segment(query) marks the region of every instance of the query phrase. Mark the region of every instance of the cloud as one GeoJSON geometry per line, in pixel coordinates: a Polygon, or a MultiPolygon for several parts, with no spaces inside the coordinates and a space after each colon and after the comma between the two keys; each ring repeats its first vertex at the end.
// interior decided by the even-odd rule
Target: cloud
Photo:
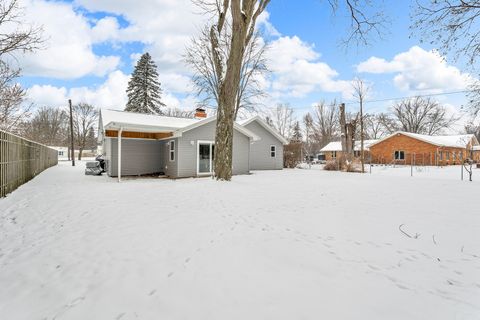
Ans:
{"type": "MultiPolygon", "coordinates": [[[[49,85],[34,85],[27,90],[28,101],[32,102],[37,106],[50,106],[59,107],[67,104],[68,99],[72,99],[73,104],[83,102],[92,104],[97,107],[123,110],[128,100],[126,92],[130,76],[118,70],[110,73],[104,83],[95,87],[75,87],[68,89],[64,87],[57,87],[49,85]]],[[[179,99],[172,94],[169,90],[165,90],[162,96],[162,101],[169,107],[175,107],[185,109],[191,109],[196,103],[196,99],[189,97],[179,99]]]]}
{"type": "Polygon", "coordinates": [[[120,58],[116,56],[100,56],[95,54],[92,49],[95,39],[105,39],[105,30],[108,23],[112,23],[111,19],[99,21],[99,25],[92,28],[85,17],[75,12],[70,4],[40,0],[24,0],[20,3],[25,9],[25,19],[31,23],[43,26],[45,40],[45,48],[33,53],[27,53],[18,59],[25,75],[60,78],[65,79],[77,78],[91,74],[99,76],[103,76],[116,68],[120,62],[120,58]]]}
{"type": "Polygon", "coordinates": [[[302,97],[314,91],[337,92],[347,95],[351,88],[350,81],[337,80],[338,72],[325,63],[318,60],[322,56],[315,49],[313,45],[309,45],[296,36],[291,37],[285,36],[273,41],[269,44],[268,58],[269,66],[274,74],[271,83],[271,88],[276,96],[285,96],[302,97]]]}
{"type": "Polygon", "coordinates": [[[434,92],[440,92],[456,90],[464,90],[473,78],[467,73],[463,73],[456,67],[448,64],[442,56],[436,51],[427,51],[417,46],[413,46],[408,51],[398,54],[390,61],[376,57],[372,57],[356,66],[358,72],[378,74],[386,74],[391,73],[395,74],[393,81],[396,87],[402,90],[407,91],[428,90],[434,92]]]}

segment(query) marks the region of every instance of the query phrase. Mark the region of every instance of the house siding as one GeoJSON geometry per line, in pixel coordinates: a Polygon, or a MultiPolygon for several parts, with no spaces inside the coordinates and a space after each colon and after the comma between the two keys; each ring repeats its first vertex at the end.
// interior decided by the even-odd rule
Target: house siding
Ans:
{"type": "MultiPolygon", "coordinates": [[[[122,166],[121,170],[122,176],[150,174],[156,173],[165,172],[165,155],[163,146],[165,142],[156,140],[134,139],[122,138],[122,166]]],[[[108,176],[118,176],[118,143],[117,138],[105,138],[107,169],[108,176]]]]}
{"type": "MultiPolygon", "coordinates": [[[[168,175],[174,178],[189,177],[197,176],[197,163],[198,159],[197,152],[197,144],[199,140],[204,141],[215,141],[215,131],[216,121],[211,122],[183,133],[182,137],[177,138],[178,157],[176,174],[170,174],[168,175]]],[[[249,173],[249,167],[250,139],[246,136],[234,129],[233,146],[233,174],[236,175],[249,173]]]]}
{"type": "Polygon", "coordinates": [[[449,165],[462,163],[462,159],[466,159],[469,155],[467,148],[440,147],[399,133],[374,145],[370,146],[370,150],[373,163],[386,164],[392,163],[407,164],[440,165],[449,165]],[[405,156],[405,160],[395,160],[394,155],[395,151],[404,151],[405,156]]]}
{"type": "Polygon", "coordinates": [[[283,169],[283,144],[273,135],[269,132],[260,124],[256,121],[254,121],[244,126],[244,127],[260,137],[261,140],[253,142],[250,147],[250,170],[270,170],[277,169],[275,170],[283,169]],[[276,145],[276,157],[272,158],[270,155],[270,148],[272,145],[276,145]]]}

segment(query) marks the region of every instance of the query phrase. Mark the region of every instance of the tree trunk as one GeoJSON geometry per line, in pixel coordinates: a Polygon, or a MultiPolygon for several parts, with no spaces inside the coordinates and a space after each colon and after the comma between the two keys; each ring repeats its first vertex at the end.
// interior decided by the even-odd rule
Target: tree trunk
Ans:
{"type": "Polygon", "coordinates": [[[244,22],[239,3],[231,6],[233,20],[232,23],[232,34],[231,45],[224,80],[220,87],[215,140],[215,147],[214,170],[216,179],[230,181],[232,176],[232,160],[234,123],[236,107],[236,99],[240,84],[242,60],[244,55],[247,27],[244,22]]]}
{"type": "Polygon", "coordinates": [[[78,160],[81,160],[83,151],[83,148],[79,148],[78,160]]]}

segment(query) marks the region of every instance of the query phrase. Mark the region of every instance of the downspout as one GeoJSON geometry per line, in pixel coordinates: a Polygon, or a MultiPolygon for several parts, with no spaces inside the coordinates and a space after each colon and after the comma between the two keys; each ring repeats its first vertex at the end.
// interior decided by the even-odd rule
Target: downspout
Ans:
{"type": "Polygon", "coordinates": [[[117,138],[118,146],[118,155],[117,166],[117,170],[118,182],[121,182],[121,157],[122,137],[123,129],[121,126],[118,132],[118,140],[117,138]]]}

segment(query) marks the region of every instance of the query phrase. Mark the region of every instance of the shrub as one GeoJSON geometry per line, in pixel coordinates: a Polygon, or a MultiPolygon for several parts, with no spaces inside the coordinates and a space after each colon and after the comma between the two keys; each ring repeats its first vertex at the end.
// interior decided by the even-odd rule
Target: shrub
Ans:
{"type": "Polygon", "coordinates": [[[323,168],[324,170],[333,171],[337,171],[339,169],[339,165],[338,161],[334,160],[330,160],[326,162],[323,168]]]}

